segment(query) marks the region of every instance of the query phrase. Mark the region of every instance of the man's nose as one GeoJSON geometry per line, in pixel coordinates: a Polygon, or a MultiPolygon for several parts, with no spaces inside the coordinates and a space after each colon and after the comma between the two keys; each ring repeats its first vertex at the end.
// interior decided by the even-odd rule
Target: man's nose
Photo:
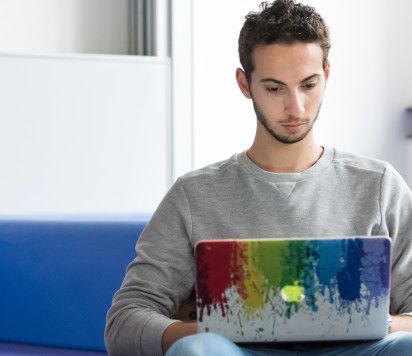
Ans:
{"type": "Polygon", "coordinates": [[[303,114],[305,110],[304,107],[304,99],[302,93],[299,93],[299,91],[292,91],[289,93],[290,94],[285,96],[285,113],[291,116],[298,117],[303,114]]]}

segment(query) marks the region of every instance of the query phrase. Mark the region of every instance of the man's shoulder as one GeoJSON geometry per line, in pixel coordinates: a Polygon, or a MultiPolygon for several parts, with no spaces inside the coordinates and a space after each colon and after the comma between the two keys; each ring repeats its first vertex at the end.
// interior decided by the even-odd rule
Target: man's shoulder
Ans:
{"type": "Polygon", "coordinates": [[[217,179],[223,175],[227,174],[227,172],[237,168],[239,166],[237,160],[237,153],[228,158],[228,159],[216,162],[195,170],[189,172],[181,176],[180,180],[184,182],[189,182],[201,180],[212,180],[217,179]]]}
{"type": "Polygon", "coordinates": [[[378,159],[370,157],[347,152],[335,149],[335,153],[334,162],[335,166],[348,168],[356,170],[374,173],[382,174],[388,169],[392,168],[391,164],[383,160],[378,159]]]}

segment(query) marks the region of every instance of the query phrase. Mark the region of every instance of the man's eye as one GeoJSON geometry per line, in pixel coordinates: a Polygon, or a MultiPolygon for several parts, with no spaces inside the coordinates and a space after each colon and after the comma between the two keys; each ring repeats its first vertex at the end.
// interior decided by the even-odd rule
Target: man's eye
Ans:
{"type": "Polygon", "coordinates": [[[273,93],[277,93],[281,91],[281,88],[277,87],[269,87],[271,88],[266,88],[267,91],[273,93]]]}
{"type": "Polygon", "coordinates": [[[303,88],[309,90],[315,87],[317,83],[305,83],[303,86],[303,88]]]}

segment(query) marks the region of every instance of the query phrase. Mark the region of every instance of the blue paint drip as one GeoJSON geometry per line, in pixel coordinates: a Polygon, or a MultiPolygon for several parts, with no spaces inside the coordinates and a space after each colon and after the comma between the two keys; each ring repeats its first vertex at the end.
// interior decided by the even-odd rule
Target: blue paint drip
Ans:
{"type": "Polygon", "coordinates": [[[305,292],[305,302],[310,308],[313,312],[317,312],[319,308],[316,304],[315,291],[316,293],[315,278],[315,269],[318,263],[319,259],[319,243],[316,241],[310,241],[306,246],[305,254],[306,254],[307,267],[304,274],[301,278],[305,292]]]}
{"type": "Polygon", "coordinates": [[[341,248],[346,246],[342,246],[338,240],[328,240],[318,244],[318,264],[316,268],[316,271],[319,282],[319,292],[324,296],[327,288],[329,291],[330,297],[329,299],[330,303],[334,304],[333,295],[337,287],[336,282],[336,277],[339,272],[342,268],[341,264],[339,262],[342,257],[346,255],[345,250],[341,248]]]}

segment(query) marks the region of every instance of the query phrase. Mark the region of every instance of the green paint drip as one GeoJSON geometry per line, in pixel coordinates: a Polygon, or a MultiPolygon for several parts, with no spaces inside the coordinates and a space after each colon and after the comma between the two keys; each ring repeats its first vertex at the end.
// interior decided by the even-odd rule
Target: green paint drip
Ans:
{"type": "Polygon", "coordinates": [[[293,285],[296,280],[302,281],[302,273],[307,266],[307,261],[306,250],[307,242],[303,241],[298,241],[289,241],[288,244],[286,253],[282,256],[283,272],[280,283],[281,288],[287,285],[293,285]]]}
{"type": "Polygon", "coordinates": [[[254,251],[258,257],[255,262],[256,264],[256,268],[261,272],[267,283],[266,288],[266,298],[271,289],[275,292],[281,289],[280,281],[283,274],[283,264],[282,257],[287,251],[288,242],[284,241],[261,241],[256,244],[256,251],[254,251]],[[275,249],[272,248],[275,243],[279,247],[275,249]]]}
{"type": "MultiPolygon", "coordinates": [[[[288,288],[288,286],[295,286],[302,281],[305,273],[306,261],[307,263],[306,249],[307,243],[303,241],[288,241],[287,249],[282,257],[283,271],[280,282],[280,287],[284,289],[284,287],[288,288]]],[[[293,311],[297,312],[299,308],[299,303],[293,301],[288,302],[284,302],[287,304],[286,316],[289,320],[293,311]]]]}

